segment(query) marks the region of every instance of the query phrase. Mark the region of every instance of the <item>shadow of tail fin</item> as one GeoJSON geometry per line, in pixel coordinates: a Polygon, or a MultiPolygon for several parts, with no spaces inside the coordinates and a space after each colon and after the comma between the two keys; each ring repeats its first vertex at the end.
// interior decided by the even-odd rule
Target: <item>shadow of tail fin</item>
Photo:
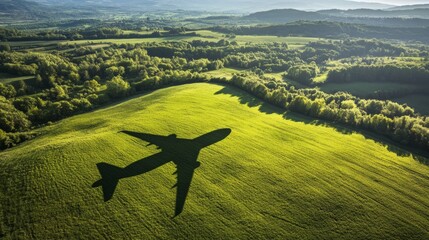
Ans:
{"type": "Polygon", "coordinates": [[[122,168],[117,167],[106,163],[99,163],[98,162],[97,167],[100,173],[102,179],[99,180],[95,182],[92,186],[93,188],[97,187],[102,186],[103,193],[104,199],[105,202],[109,201],[113,196],[116,187],[120,178],[120,175],[122,168]]]}

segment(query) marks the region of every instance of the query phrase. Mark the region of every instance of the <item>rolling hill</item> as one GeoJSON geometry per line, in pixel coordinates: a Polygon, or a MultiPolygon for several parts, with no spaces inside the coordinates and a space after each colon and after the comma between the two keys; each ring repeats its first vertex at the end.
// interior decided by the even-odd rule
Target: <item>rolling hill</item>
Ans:
{"type": "Polygon", "coordinates": [[[79,18],[77,19],[93,17],[97,16],[100,12],[100,10],[107,9],[103,6],[98,6],[97,8],[93,9],[82,7],[71,6],[73,5],[59,7],[57,6],[47,4],[44,2],[39,2],[28,0],[0,0],[0,22],[4,24],[5,23],[15,23],[24,20],[41,20],[56,19],[79,18]]]}
{"type": "Polygon", "coordinates": [[[392,146],[339,127],[318,124],[310,119],[288,113],[284,115],[278,109],[262,103],[245,93],[234,88],[204,83],[166,88],[89,113],[76,116],[40,129],[40,136],[19,146],[0,153],[0,238],[9,239],[98,239],[102,238],[145,239],[169,238],[178,239],[377,239],[429,239],[429,166],[419,162],[427,159],[396,149],[392,146]],[[170,163],[142,175],[120,180],[112,199],[104,203],[101,189],[90,186],[101,177],[95,165],[104,162],[121,168],[160,151],[146,142],[119,132],[124,130],[175,137],[191,139],[214,130],[228,128],[232,131],[227,138],[202,150],[198,159],[202,164],[195,171],[184,211],[173,219],[176,191],[170,187],[176,183],[174,163],[170,163]]]}
{"type": "Polygon", "coordinates": [[[370,18],[414,18],[429,19],[429,8],[416,8],[418,9],[400,10],[385,10],[363,9],[341,10],[335,9],[318,11],[318,13],[331,16],[344,17],[370,18]]]}
{"type": "Polygon", "coordinates": [[[429,27],[424,28],[420,27],[397,27],[395,28],[391,27],[371,26],[359,24],[353,24],[337,22],[317,21],[299,21],[285,24],[267,25],[244,26],[232,27],[224,26],[211,28],[215,31],[229,34],[233,33],[237,35],[276,36],[300,36],[311,37],[334,38],[341,38],[345,36],[349,37],[362,38],[395,39],[402,40],[411,40],[425,42],[429,42],[429,32],[426,31],[429,27]]]}
{"type": "Polygon", "coordinates": [[[413,4],[415,5],[411,5],[397,6],[386,9],[387,10],[405,10],[422,9],[429,9],[429,4],[413,4]]]}
{"type": "Polygon", "coordinates": [[[46,7],[41,4],[39,4],[35,2],[23,0],[0,0],[0,18],[5,18],[5,17],[25,19],[28,18],[38,18],[43,17],[42,11],[43,13],[46,9],[47,11],[46,7]]]}
{"type": "Polygon", "coordinates": [[[155,1],[153,0],[128,0],[124,1],[114,0],[104,0],[98,1],[82,0],[78,1],[72,0],[35,0],[42,3],[55,5],[82,6],[89,5],[117,7],[130,10],[174,10],[178,9],[204,11],[212,12],[221,11],[251,12],[256,11],[267,10],[277,8],[290,8],[314,10],[336,8],[342,9],[369,8],[378,9],[392,7],[391,5],[384,4],[342,0],[331,0],[320,2],[321,3],[307,0],[302,1],[288,0],[270,0],[261,2],[256,0],[221,0],[213,2],[209,1],[191,0],[184,1],[162,0],[155,1]]]}
{"type": "Polygon", "coordinates": [[[263,23],[288,23],[298,21],[327,21],[368,25],[373,26],[385,26],[397,28],[398,27],[425,27],[429,26],[429,9],[403,10],[391,11],[364,9],[346,10],[340,10],[336,9],[324,10],[314,12],[310,11],[305,11],[293,9],[275,9],[273,10],[257,12],[242,17],[243,20],[251,20],[263,23]]]}

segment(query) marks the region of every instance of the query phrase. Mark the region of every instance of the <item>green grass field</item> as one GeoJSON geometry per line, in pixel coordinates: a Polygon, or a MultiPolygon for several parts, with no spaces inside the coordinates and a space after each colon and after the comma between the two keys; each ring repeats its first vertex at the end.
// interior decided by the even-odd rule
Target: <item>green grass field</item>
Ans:
{"type": "Polygon", "coordinates": [[[407,89],[408,90],[416,90],[417,88],[416,86],[404,84],[384,82],[352,82],[348,83],[329,83],[323,84],[319,86],[321,90],[329,93],[333,93],[339,91],[343,91],[348,92],[356,96],[360,97],[364,97],[377,91],[395,91],[407,89]]]}
{"type": "MultiPolygon", "coordinates": [[[[243,73],[250,71],[250,70],[243,69],[227,68],[221,68],[221,69],[209,71],[204,74],[206,74],[212,77],[216,77],[221,78],[223,77],[227,79],[231,79],[232,78],[234,74],[243,73]]],[[[277,72],[275,73],[265,73],[264,76],[269,78],[274,79],[277,81],[284,81],[289,84],[299,88],[307,88],[309,87],[300,83],[289,79],[287,79],[283,78],[284,72],[277,72]]]]}
{"type": "Polygon", "coordinates": [[[238,37],[237,35],[235,40],[239,43],[244,43],[248,42],[253,43],[270,43],[274,42],[283,43],[287,43],[289,47],[289,48],[293,49],[297,48],[301,48],[303,47],[310,42],[314,41],[318,41],[322,40],[321,38],[299,37],[288,37],[266,36],[257,36],[243,35],[239,35],[238,37]]]}
{"type": "Polygon", "coordinates": [[[392,151],[393,147],[376,141],[357,133],[342,133],[333,127],[319,125],[295,114],[282,115],[277,108],[264,104],[237,89],[218,85],[200,83],[163,89],[89,113],[75,116],[39,130],[40,136],[19,146],[0,153],[0,238],[9,239],[98,239],[102,238],[141,239],[171,238],[178,239],[429,239],[429,168],[404,152],[400,157],[392,151]],[[176,183],[174,163],[170,163],[146,174],[121,180],[112,199],[105,203],[100,189],[90,187],[100,176],[95,164],[103,162],[122,167],[158,152],[155,146],[146,147],[147,143],[118,132],[124,130],[164,135],[176,134],[180,138],[193,138],[220,128],[229,128],[233,131],[226,139],[202,150],[199,157],[202,166],[196,169],[183,213],[174,219],[175,189],[170,188],[176,183]]]}
{"type": "MultiPolygon", "coordinates": [[[[67,43],[72,44],[85,44],[92,43],[96,44],[103,43],[114,43],[118,44],[127,43],[138,43],[157,42],[180,41],[188,41],[199,40],[203,41],[216,42],[223,39],[223,35],[209,31],[196,32],[202,36],[179,36],[171,37],[149,38],[141,38],[119,39],[109,39],[93,40],[89,40],[67,41],[67,43]]],[[[243,45],[247,43],[268,43],[272,42],[287,43],[291,49],[304,47],[308,43],[312,41],[316,41],[321,40],[317,38],[299,37],[287,37],[265,36],[245,36],[238,36],[234,39],[231,39],[231,41],[236,41],[240,44],[243,45]]]]}
{"type": "Polygon", "coordinates": [[[206,74],[212,77],[223,78],[231,79],[234,74],[242,73],[246,71],[246,70],[237,69],[231,68],[221,68],[221,69],[209,71],[204,74],[206,74]]]}

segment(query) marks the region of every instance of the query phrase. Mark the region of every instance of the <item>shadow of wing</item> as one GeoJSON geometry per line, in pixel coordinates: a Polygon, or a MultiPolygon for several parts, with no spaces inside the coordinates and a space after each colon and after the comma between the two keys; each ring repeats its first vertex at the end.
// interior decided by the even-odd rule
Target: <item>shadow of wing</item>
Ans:
{"type": "Polygon", "coordinates": [[[177,165],[177,188],[176,199],[175,212],[175,216],[178,216],[183,210],[185,203],[186,199],[194,173],[195,167],[189,164],[183,163],[177,165]]]}
{"type": "Polygon", "coordinates": [[[163,148],[170,143],[169,140],[170,140],[168,136],[162,136],[150,134],[134,132],[130,131],[120,131],[120,132],[140,139],[147,142],[151,145],[151,144],[155,145],[160,148],[163,148]]]}

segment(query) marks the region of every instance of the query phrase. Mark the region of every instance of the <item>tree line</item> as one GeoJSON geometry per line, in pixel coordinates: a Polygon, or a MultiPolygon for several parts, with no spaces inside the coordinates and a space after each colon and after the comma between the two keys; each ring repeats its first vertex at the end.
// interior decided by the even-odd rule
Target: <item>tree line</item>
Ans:
{"type": "Polygon", "coordinates": [[[264,100],[284,109],[321,119],[341,123],[353,127],[367,129],[385,136],[393,140],[402,144],[418,147],[425,149],[429,149],[429,117],[415,114],[414,110],[406,105],[399,104],[391,101],[387,101],[370,99],[361,99],[347,93],[341,92],[330,94],[325,93],[316,89],[295,89],[294,87],[283,84],[277,85],[272,82],[261,79],[255,81],[255,78],[244,75],[236,75],[230,80],[223,79],[223,82],[236,86],[264,100]]]}
{"type": "Polygon", "coordinates": [[[196,32],[185,32],[188,30],[182,27],[174,28],[166,28],[165,32],[163,28],[154,30],[150,33],[141,33],[137,31],[133,32],[127,32],[117,27],[98,27],[80,28],[70,29],[48,30],[39,31],[35,30],[29,30],[25,31],[12,28],[13,29],[0,27],[0,41],[44,41],[61,40],[104,39],[115,39],[138,38],[149,38],[179,36],[197,36],[196,32]]]}
{"type": "Polygon", "coordinates": [[[359,64],[332,70],[328,73],[327,82],[335,82],[339,83],[348,82],[387,82],[409,84],[421,86],[421,87],[429,85],[429,63],[422,65],[414,64],[410,65],[402,64],[394,64],[386,63],[388,64],[377,65],[373,64],[369,65],[359,64]]]}
{"type": "MultiPolygon", "coordinates": [[[[288,77],[304,83],[318,74],[319,70],[318,64],[303,57],[304,51],[292,50],[285,44],[278,43],[238,45],[228,39],[216,42],[195,41],[191,42],[128,44],[113,44],[108,47],[97,49],[86,49],[78,47],[52,53],[5,51],[0,52],[0,71],[22,76],[34,76],[24,81],[17,81],[7,84],[0,84],[0,148],[10,147],[33,136],[32,129],[80,113],[139,92],[151,90],[173,85],[197,82],[220,82],[238,87],[273,104],[289,110],[310,116],[346,124],[350,126],[372,130],[404,144],[428,148],[428,119],[415,113],[413,109],[407,106],[388,101],[360,99],[345,93],[328,94],[315,89],[298,89],[282,81],[264,78],[263,72],[286,71],[288,77]],[[226,66],[250,69],[255,73],[248,75],[236,75],[231,80],[212,78],[205,72],[222,68],[226,66]]],[[[361,44],[380,46],[372,43],[362,42],[361,44]]],[[[372,46],[363,51],[371,51],[372,46]]],[[[402,54],[398,51],[393,54],[402,54]]]]}

